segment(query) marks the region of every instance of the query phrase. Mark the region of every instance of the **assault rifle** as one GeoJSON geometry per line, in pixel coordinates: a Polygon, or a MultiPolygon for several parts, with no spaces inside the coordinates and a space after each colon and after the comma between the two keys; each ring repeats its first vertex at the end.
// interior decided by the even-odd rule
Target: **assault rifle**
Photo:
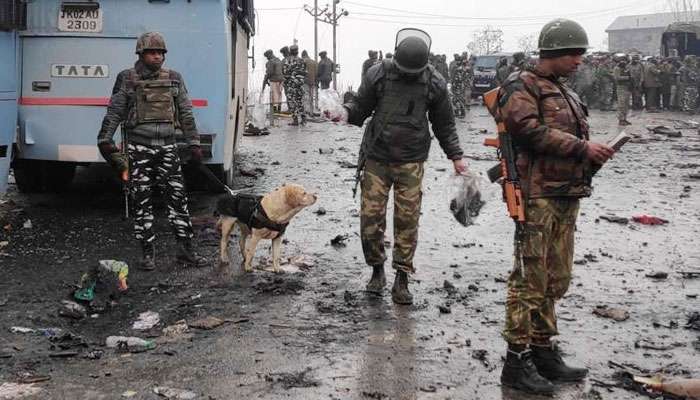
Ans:
{"type": "Polygon", "coordinates": [[[124,194],[125,210],[125,219],[129,220],[129,198],[130,194],[129,181],[128,153],[128,142],[127,137],[126,130],[122,124],[119,131],[121,131],[122,147],[121,151],[123,156],[127,163],[127,168],[121,172],[120,179],[122,182],[122,186],[124,194]]]}
{"type": "Polygon", "coordinates": [[[499,160],[499,164],[489,169],[487,173],[492,183],[500,180],[503,192],[503,199],[506,204],[509,215],[514,221],[516,226],[515,245],[515,257],[521,268],[521,272],[524,276],[524,266],[522,258],[522,250],[525,216],[525,208],[522,191],[515,163],[516,158],[511,135],[507,132],[498,107],[498,94],[500,86],[483,94],[484,103],[495,120],[497,127],[497,138],[486,138],[483,145],[496,148],[499,160]]]}
{"type": "Polygon", "coordinates": [[[367,157],[367,152],[373,147],[376,140],[377,133],[373,133],[372,126],[372,122],[366,124],[360,148],[358,155],[358,160],[356,169],[355,180],[353,190],[353,198],[355,198],[357,192],[358,186],[361,180],[363,171],[366,163],[367,157]]]}

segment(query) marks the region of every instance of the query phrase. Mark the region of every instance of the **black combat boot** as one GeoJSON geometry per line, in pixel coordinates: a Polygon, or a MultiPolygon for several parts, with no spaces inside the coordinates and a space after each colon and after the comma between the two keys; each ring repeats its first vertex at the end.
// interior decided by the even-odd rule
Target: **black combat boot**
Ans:
{"type": "Polygon", "coordinates": [[[386,285],[386,278],[384,269],[383,265],[372,266],[373,270],[372,275],[370,280],[366,286],[366,291],[371,293],[378,294],[382,294],[383,290],[386,285]]]}
{"type": "Polygon", "coordinates": [[[559,351],[555,345],[551,344],[542,346],[531,344],[533,360],[539,374],[544,377],[552,381],[571,382],[581,381],[588,375],[588,369],[584,368],[578,368],[567,366],[564,362],[559,351]]]}
{"type": "Polygon", "coordinates": [[[408,288],[408,275],[405,271],[397,270],[394,283],[392,289],[392,300],[398,304],[409,305],[413,303],[413,297],[408,288]]]}
{"type": "Polygon", "coordinates": [[[554,393],[554,386],[550,381],[539,374],[532,359],[532,351],[528,349],[523,345],[509,345],[505,362],[501,376],[501,383],[512,388],[533,394],[550,395],[554,393]]]}
{"type": "Polygon", "coordinates": [[[206,263],[206,259],[196,253],[193,247],[191,240],[187,239],[178,240],[177,251],[176,257],[178,261],[182,262],[186,264],[198,267],[204,266],[206,263]]]}
{"type": "Polygon", "coordinates": [[[142,257],[139,264],[139,269],[146,271],[152,271],[156,269],[155,260],[155,248],[152,242],[143,242],[142,245],[142,257]]]}

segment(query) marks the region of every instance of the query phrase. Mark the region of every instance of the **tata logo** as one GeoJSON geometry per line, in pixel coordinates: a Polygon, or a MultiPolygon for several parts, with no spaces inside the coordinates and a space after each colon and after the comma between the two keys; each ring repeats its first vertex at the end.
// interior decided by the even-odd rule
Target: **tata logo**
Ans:
{"type": "Polygon", "coordinates": [[[109,69],[108,65],[70,64],[52,64],[51,69],[51,77],[74,78],[105,78],[109,77],[109,69]]]}

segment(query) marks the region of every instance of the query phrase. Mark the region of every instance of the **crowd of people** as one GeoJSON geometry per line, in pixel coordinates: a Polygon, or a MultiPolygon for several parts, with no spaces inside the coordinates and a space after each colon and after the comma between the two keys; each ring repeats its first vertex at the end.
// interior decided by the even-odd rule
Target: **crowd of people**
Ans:
{"type": "Polygon", "coordinates": [[[286,98],[288,111],[293,115],[291,125],[305,125],[308,116],[314,108],[318,88],[328,89],[333,78],[334,62],[327,57],[327,52],[322,50],[319,54],[320,58],[318,62],[310,58],[307,51],[303,50],[299,58],[299,47],[295,45],[285,46],[280,49],[282,59],[278,58],[271,49],[265,50],[264,55],[267,59],[265,76],[263,82],[263,87],[270,85],[272,109],[276,112],[281,111],[282,89],[286,98]]]}

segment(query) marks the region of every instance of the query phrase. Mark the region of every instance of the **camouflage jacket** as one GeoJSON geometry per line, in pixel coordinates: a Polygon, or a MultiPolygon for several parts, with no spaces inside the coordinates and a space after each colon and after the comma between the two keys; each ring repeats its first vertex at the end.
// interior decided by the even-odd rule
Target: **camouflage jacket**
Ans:
{"type": "Polygon", "coordinates": [[[453,73],[452,86],[452,91],[454,92],[463,93],[469,80],[467,68],[461,64],[456,66],[453,73]]]}
{"type": "Polygon", "coordinates": [[[535,67],[511,75],[501,88],[498,95],[500,115],[504,122],[508,133],[512,136],[517,157],[516,165],[523,187],[525,195],[529,198],[558,197],[585,197],[591,194],[591,181],[590,164],[583,158],[589,138],[589,127],[587,121],[587,110],[576,94],[555,77],[544,75],[535,67]]]}
{"type": "Polygon", "coordinates": [[[282,71],[282,61],[278,58],[276,56],[272,56],[266,63],[266,73],[264,78],[264,82],[284,82],[284,77],[282,71]]]}
{"type": "Polygon", "coordinates": [[[389,59],[369,68],[362,82],[356,96],[343,106],[349,111],[348,123],[362,127],[364,121],[374,113],[369,129],[371,137],[376,137],[367,152],[367,157],[376,161],[401,163],[414,162],[421,162],[427,159],[431,143],[431,138],[428,122],[443,151],[449,159],[461,159],[463,154],[457,135],[454,116],[447,90],[446,80],[430,65],[416,80],[408,81],[399,75],[397,69],[389,59]]]}
{"type": "Polygon", "coordinates": [[[643,65],[639,62],[635,63],[630,63],[629,68],[630,74],[632,81],[631,80],[632,87],[637,88],[641,88],[644,78],[644,69],[643,65]]]}
{"type": "Polygon", "coordinates": [[[307,73],[305,61],[301,58],[297,56],[290,56],[284,60],[282,69],[286,85],[291,85],[300,86],[300,87],[304,85],[307,73]]]}
{"type": "Polygon", "coordinates": [[[614,78],[617,85],[622,87],[631,88],[631,84],[632,82],[629,67],[626,65],[619,64],[614,68],[613,73],[614,78]]]}
{"type": "Polygon", "coordinates": [[[98,144],[105,143],[113,143],[113,136],[118,126],[123,122],[130,142],[144,145],[157,146],[175,143],[176,136],[183,135],[186,142],[190,145],[199,145],[199,137],[192,110],[192,106],[182,77],[177,71],[169,70],[169,77],[172,82],[171,92],[174,99],[175,113],[173,117],[174,123],[160,122],[136,124],[136,94],[133,81],[129,77],[136,74],[141,80],[157,80],[160,76],[160,71],[152,72],[139,62],[137,62],[134,69],[121,71],[117,77],[113,89],[111,99],[98,136],[98,144]]]}

